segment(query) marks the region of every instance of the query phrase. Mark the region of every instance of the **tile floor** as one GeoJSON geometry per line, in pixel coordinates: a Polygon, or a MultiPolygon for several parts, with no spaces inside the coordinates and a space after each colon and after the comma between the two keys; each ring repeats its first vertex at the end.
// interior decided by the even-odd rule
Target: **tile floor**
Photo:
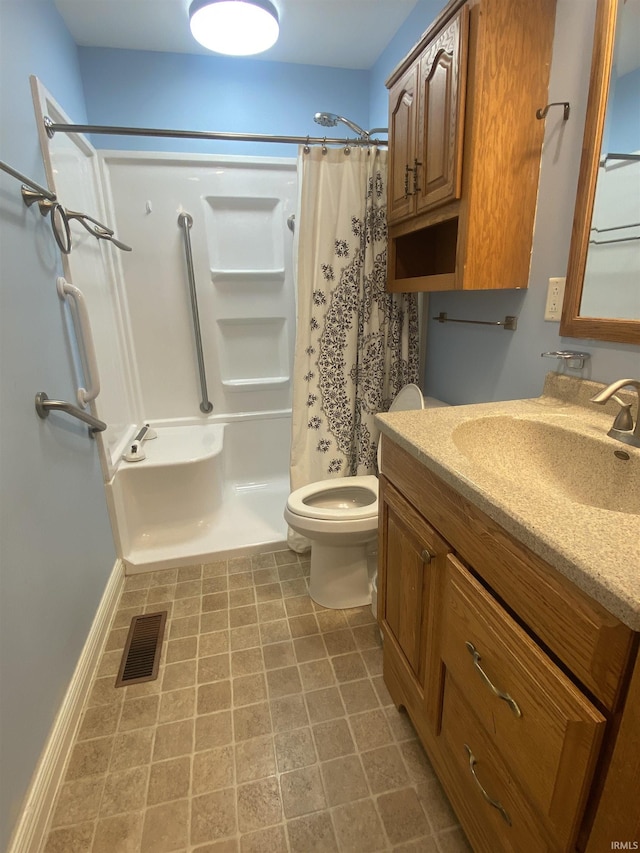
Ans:
{"type": "Polygon", "coordinates": [[[379,634],[369,607],[340,611],[322,609],[308,597],[308,563],[287,550],[126,578],[121,601],[93,684],[55,804],[44,853],[261,853],[416,851],[423,853],[463,853],[470,850],[405,713],[395,710],[383,681],[379,634]],[[169,610],[158,680],[116,689],[114,684],[131,618],[139,613],[169,610]]]}

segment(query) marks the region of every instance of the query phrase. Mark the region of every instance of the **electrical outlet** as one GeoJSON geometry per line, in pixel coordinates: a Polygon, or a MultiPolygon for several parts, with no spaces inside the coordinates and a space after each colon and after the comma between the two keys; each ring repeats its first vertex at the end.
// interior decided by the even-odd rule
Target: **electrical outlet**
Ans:
{"type": "Polygon", "coordinates": [[[560,321],[564,296],[566,278],[563,277],[549,278],[544,317],[545,321],[560,321]]]}

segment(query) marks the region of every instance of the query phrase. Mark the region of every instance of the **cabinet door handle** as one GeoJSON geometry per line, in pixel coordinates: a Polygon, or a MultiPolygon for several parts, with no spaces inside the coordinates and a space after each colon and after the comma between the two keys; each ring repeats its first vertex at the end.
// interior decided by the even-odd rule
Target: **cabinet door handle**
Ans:
{"type": "Polygon", "coordinates": [[[418,158],[414,159],[413,180],[413,194],[418,194],[420,189],[418,182],[418,167],[422,166],[422,162],[416,159],[418,158]]]}
{"type": "MultiPolygon", "coordinates": [[[[405,199],[414,194],[409,191],[409,172],[412,172],[413,170],[407,163],[405,166],[404,193],[404,197],[405,199]]],[[[415,177],[414,180],[415,183],[415,177]]]]}
{"type": "Polygon", "coordinates": [[[425,565],[429,565],[433,559],[437,556],[431,552],[426,548],[422,550],[421,557],[422,561],[425,565]]]}
{"type": "Polygon", "coordinates": [[[501,803],[490,796],[478,778],[475,768],[477,761],[469,746],[465,743],[464,745],[468,754],[469,764],[469,768],[474,780],[480,791],[483,797],[490,805],[498,810],[508,826],[512,826],[512,822],[510,816],[501,803]]]}
{"type": "Polygon", "coordinates": [[[497,688],[491,681],[480,665],[481,657],[473,644],[467,641],[465,645],[467,649],[472,656],[473,660],[473,664],[481,676],[484,682],[494,695],[503,700],[509,705],[516,717],[520,718],[522,714],[517,702],[507,693],[497,688]]]}

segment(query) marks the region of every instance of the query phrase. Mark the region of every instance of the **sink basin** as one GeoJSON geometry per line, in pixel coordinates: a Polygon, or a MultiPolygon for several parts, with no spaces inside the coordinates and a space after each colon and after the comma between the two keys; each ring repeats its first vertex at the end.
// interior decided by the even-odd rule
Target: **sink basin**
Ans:
{"type": "Polygon", "coordinates": [[[458,450],[482,472],[539,493],[554,494],[567,501],[614,512],[640,515],[640,453],[604,435],[600,438],[580,431],[560,419],[556,422],[501,415],[469,419],[453,429],[452,438],[458,450]],[[615,452],[624,454],[628,459],[616,457],[615,452]]]}

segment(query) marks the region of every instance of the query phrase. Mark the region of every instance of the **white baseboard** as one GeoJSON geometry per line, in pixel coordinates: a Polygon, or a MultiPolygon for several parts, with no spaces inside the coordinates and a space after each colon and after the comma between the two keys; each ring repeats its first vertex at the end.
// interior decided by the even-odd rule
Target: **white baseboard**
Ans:
{"type": "Polygon", "coordinates": [[[44,843],[44,838],[55,797],[79,723],[80,717],[120,596],[124,581],[124,567],[121,560],[116,560],[70,683],[49,735],[35,771],[8,848],[7,853],[39,853],[44,843]]]}

